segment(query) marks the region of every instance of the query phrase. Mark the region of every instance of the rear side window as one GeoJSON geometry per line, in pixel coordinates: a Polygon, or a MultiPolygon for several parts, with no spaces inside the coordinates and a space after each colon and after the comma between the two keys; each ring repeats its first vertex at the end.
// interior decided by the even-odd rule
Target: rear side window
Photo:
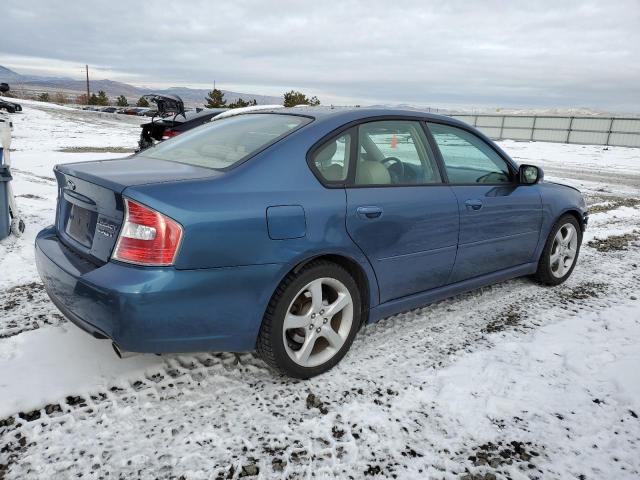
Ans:
{"type": "Polygon", "coordinates": [[[246,114],[215,121],[186,132],[170,140],[159,144],[154,147],[144,151],[141,156],[171,161],[215,169],[228,169],[250,157],[262,149],[277,141],[310,122],[309,118],[291,115],[273,114],[246,114]]]}
{"type": "Polygon", "coordinates": [[[349,132],[331,140],[322,146],[313,156],[313,163],[320,176],[327,182],[344,182],[347,178],[351,148],[352,134],[349,132]]]}
{"type": "Polygon", "coordinates": [[[510,183],[511,179],[510,171],[507,163],[493,148],[480,138],[462,129],[443,124],[428,123],[428,127],[432,134],[441,153],[442,157],[450,183],[463,184],[484,183],[493,184],[510,183]]]}

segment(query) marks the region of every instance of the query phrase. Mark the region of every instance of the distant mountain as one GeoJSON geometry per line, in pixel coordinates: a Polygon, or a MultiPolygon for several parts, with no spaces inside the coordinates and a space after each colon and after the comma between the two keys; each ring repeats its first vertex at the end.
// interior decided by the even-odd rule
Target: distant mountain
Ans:
{"type": "Polygon", "coordinates": [[[5,82],[9,79],[16,78],[20,77],[20,75],[12,70],[9,69],[0,65],[0,81],[5,81],[5,82]]]}
{"type": "MultiPolygon", "coordinates": [[[[184,87],[173,87],[165,89],[153,89],[138,87],[125,83],[104,79],[102,80],[90,80],[91,93],[96,93],[100,90],[104,90],[108,97],[113,100],[120,95],[124,95],[131,103],[136,101],[140,96],[151,93],[179,95],[187,106],[201,106],[205,104],[205,98],[210,89],[196,89],[184,87]]],[[[12,89],[17,92],[21,90],[34,93],[62,91],[68,95],[79,95],[86,92],[86,81],[64,77],[59,77],[23,75],[0,65],[0,82],[8,82],[12,89]]],[[[232,102],[241,97],[246,100],[255,99],[258,104],[282,104],[282,98],[271,96],[222,90],[228,103],[232,102]]]]}

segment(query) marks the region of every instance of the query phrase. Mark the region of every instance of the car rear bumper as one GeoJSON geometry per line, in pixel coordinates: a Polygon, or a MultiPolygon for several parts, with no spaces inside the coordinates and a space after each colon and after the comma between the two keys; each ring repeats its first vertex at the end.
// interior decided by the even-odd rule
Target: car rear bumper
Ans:
{"type": "Polygon", "coordinates": [[[99,338],[111,338],[121,349],[133,352],[148,352],[243,351],[254,349],[263,313],[279,278],[282,266],[274,264],[191,270],[179,270],[172,268],[144,268],[112,262],[97,266],[80,257],[62,243],[53,226],[39,232],[36,241],[36,261],[39,274],[52,301],[69,320],[84,330],[99,338]]]}

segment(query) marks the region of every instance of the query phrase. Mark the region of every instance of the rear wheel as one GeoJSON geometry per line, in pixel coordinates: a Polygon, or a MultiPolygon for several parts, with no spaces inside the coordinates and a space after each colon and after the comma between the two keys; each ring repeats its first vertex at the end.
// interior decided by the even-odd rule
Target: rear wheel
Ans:
{"type": "Polygon", "coordinates": [[[263,320],[257,343],[258,352],[267,364],[283,373],[296,378],[308,378],[325,372],[338,363],[348,350],[359,327],[361,316],[361,296],[355,281],[349,272],[341,266],[330,262],[319,260],[310,263],[297,273],[291,273],[285,278],[272,297],[263,320]]]}
{"type": "Polygon", "coordinates": [[[550,233],[538,264],[538,269],[535,276],[542,283],[549,285],[557,285],[563,283],[571,274],[576,264],[582,239],[582,233],[579,224],[575,217],[567,214],[561,217],[555,224],[550,233]]]}

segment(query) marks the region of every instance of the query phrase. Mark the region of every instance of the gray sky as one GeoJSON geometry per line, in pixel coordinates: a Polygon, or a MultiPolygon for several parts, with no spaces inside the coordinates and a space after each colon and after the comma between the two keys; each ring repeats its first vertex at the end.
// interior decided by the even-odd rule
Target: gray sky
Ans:
{"type": "Polygon", "coordinates": [[[488,1],[387,1],[269,1],[98,1],[2,0],[0,7],[0,64],[24,73],[65,75],[81,79],[81,67],[88,62],[96,78],[108,78],[138,85],[210,87],[214,79],[221,88],[252,93],[278,95],[291,87],[319,97],[325,103],[407,103],[438,106],[537,106],[586,107],[640,113],[640,0],[574,1],[570,0],[488,1]]]}

